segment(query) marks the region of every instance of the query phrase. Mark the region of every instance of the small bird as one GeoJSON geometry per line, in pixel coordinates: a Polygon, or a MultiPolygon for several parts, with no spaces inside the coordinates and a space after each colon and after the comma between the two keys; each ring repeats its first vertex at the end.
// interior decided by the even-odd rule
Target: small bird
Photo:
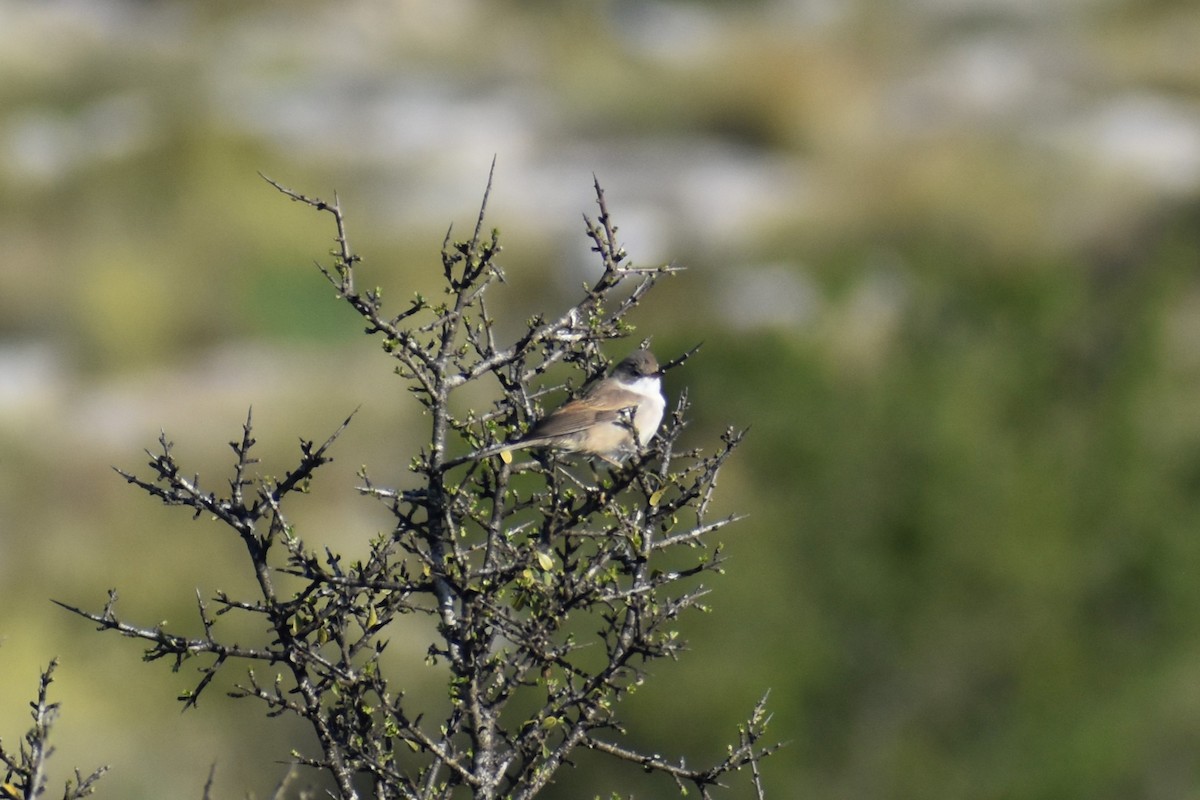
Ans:
{"type": "Polygon", "coordinates": [[[519,449],[543,447],[562,452],[594,456],[616,466],[648,444],[660,425],[665,411],[666,399],[662,388],[661,369],[653,354],[648,349],[639,349],[620,362],[609,376],[593,384],[581,397],[569,401],[539,421],[522,438],[479,454],[483,457],[519,449]]]}

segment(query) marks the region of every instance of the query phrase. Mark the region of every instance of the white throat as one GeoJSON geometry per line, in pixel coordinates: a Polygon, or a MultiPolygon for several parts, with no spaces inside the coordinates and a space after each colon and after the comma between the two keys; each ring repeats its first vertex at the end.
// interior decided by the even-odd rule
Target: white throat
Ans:
{"type": "Polygon", "coordinates": [[[640,446],[645,447],[659,428],[665,411],[665,398],[662,391],[662,384],[660,376],[643,376],[631,382],[622,382],[622,387],[631,392],[638,394],[643,398],[639,404],[634,415],[633,426],[636,431],[640,446]]]}

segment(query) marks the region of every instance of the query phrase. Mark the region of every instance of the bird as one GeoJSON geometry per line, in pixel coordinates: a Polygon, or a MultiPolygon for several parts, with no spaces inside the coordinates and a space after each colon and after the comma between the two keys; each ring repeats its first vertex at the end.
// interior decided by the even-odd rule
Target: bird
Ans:
{"type": "Polygon", "coordinates": [[[517,449],[540,448],[598,458],[616,467],[648,444],[660,427],[667,402],[662,387],[662,371],[657,360],[648,349],[642,348],[634,352],[616,365],[611,374],[590,386],[582,396],[567,402],[537,422],[520,438],[478,454],[482,457],[499,454],[507,461],[511,458],[507,453],[517,449]]]}

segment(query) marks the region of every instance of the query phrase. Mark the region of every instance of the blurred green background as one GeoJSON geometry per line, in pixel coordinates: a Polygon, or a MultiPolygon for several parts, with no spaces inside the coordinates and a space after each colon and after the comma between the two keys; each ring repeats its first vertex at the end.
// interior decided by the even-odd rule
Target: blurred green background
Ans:
{"type": "MultiPolygon", "coordinates": [[[[689,443],[710,448],[726,424],[753,427],[719,486],[720,508],[751,515],[728,532],[729,573],[713,586],[712,613],[685,620],[690,657],[654,667],[651,682],[628,703],[632,741],[696,764],[715,757],[763,690],[771,688],[772,735],[791,744],[764,767],[770,798],[1200,798],[1200,534],[1200,6],[1172,0],[1012,0],[639,2],[0,0],[0,735],[15,748],[42,665],[59,655],[56,774],[109,762],[99,797],[198,797],[215,762],[215,797],[268,796],[301,732],[214,691],[181,717],[174,699],[196,676],[140,661],[136,643],[94,633],[48,598],[97,608],[114,585],[131,620],[195,630],[194,592],[249,590],[236,542],[215,524],[159,507],[123,483],[108,467],[138,468],[163,427],[184,464],[219,489],[247,408],[253,406],[265,474],[287,467],[300,437],[324,438],[354,406],[363,407],[300,515],[305,537],[357,556],[389,518],[351,490],[360,463],[382,484],[397,482],[425,427],[389,363],[311,265],[333,246],[330,220],[278,196],[255,171],[322,198],[340,193],[364,283],[380,285],[397,310],[411,292],[436,286],[443,234],[472,226],[492,156],[498,163],[488,221],[501,228],[510,282],[492,300],[514,326],[532,311],[562,309],[596,269],[581,228],[597,175],[634,261],[689,266],[658,289],[635,321],[665,358],[704,340],[701,355],[669,377],[672,396],[686,386],[695,405],[689,443]]],[[[673,785],[583,758],[548,797],[675,797],[673,785]]],[[[424,630],[396,631],[393,649],[411,652],[411,698],[440,696],[436,675],[421,665],[424,630]]]]}

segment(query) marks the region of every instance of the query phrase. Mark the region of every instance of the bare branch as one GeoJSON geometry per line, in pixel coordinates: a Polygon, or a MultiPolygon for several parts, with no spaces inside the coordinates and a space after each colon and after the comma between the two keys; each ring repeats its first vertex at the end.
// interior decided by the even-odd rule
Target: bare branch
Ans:
{"type": "MultiPolygon", "coordinates": [[[[42,795],[45,789],[47,761],[55,750],[49,743],[49,737],[58,715],[58,704],[49,702],[48,693],[58,661],[54,658],[40,676],[37,698],[30,706],[33,725],[25,734],[18,754],[7,752],[0,741],[0,760],[7,768],[7,775],[0,787],[0,795],[6,797],[27,798],[31,799],[42,795]]],[[[92,794],[96,783],[108,770],[108,766],[101,766],[85,777],[77,769],[73,770],[73,778],[65,782],[63,800],[77,800],[92,794]]]]}
{"type": "MultiPolygon", "coordinates": [[[[329,774],[342,800],[370,791],[376,798],[530,800],[560,775],[580,747],[666,775],[705,796],[745,766],[759,799],[764,795],[759,762],[774,749],[760,743],[766,721],[761,702],[722,762],[699,769],[624,745],[620,701],[649,676],[654,660],[680,657],[687,647],[677,624],[707,599],[707,583],[724,569],[721,543],[712,538],[741,517],[708,517],[719,473],[745,433],[729,428],[713,452],[679,451],[676,444],[687,423],[688,399],[684,392],[647,446],[608,463],[533,449],[518,464],[490,456],[536,422],[551,402],[579,397],[623,355],[610,347],[635,348],[628,316],[676,265],[643,267],[630,263],[598,179],[594,182],[597,216],[584,216],[585,233],[598,257],[598,274],[566,309],[533,317],[511,342],[500,341],[488,292],[504,289],[499,233],[486,227],[495,160],[468,240],[456,242],[448,229],[441,253],[442,297],[435,304],[418,295],[400,311],[385,310],[379,290],[362,291],[364,263],[350,245],[341,201],[326,202],[263,178],[285,196],[333,218],[335,247],[321,273],[376,335],[420,407],[426,438],[407,470],[384,485],[360,470],[358,492],[386,507],[392,522],[352,561],[301,528],[293,498],[309,491],[353,413],[321,444],[302,438],[298,457],[277,479],[259,474],[251,412],[230,444],[236,458],[228,475],[210,485],[182,469],[164,432],[148,463],[148,478],[117,470],[127,482],[164,503],[213,518],[241,541],[255,590],[241,597],[195,595],[201,636],[137,625],[117,616],[115,590],[100,613],[58,603],[102,629],[145,642],[145,659],[195,660],[199,677],[179,698],[187,709],[234,663],[246,671],[228,694],[259,703],[267,715],[304,719],[317,743],[312,753],[293,753],[293,765],[329,774]],[[445,678],[448,702],[444,707],[407,694],[384,654],[406,617],[422,619],[428,664],[445,678]],[[221,627],[225,614],[253,615],[266,635],[245,645],[235,641],[221,627]],[[464,409],[458,391],[481,380],[493,396],[484,409],[464,409]]],[[[686,367],[700,347],[664,359],[663,371],[686,367]]],[[[618,422],[632,432],[635,416],[622,408],[618,422]]]]}

